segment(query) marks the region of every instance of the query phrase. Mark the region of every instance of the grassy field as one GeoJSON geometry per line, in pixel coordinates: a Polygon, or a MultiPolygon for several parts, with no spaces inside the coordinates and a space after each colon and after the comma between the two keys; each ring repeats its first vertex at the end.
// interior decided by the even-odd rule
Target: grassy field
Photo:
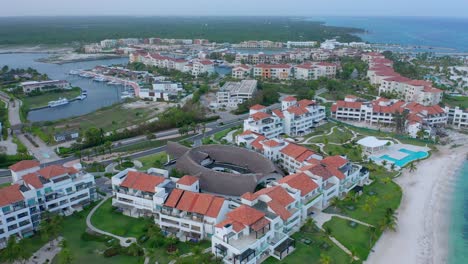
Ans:
{"type": "Polygon", "coordinates": [[[358,162],[362,161],[362,151],[355,144],[354,146],[350,144],[338,145],[329,144],[324,147],[324,150],[326,154],[331,156],[336,155],[347,155],[348,159],[352,160],[350,161],[358,162]]]}
{"type": "Polygon", "coordinates": [[[372,236],[372,232],[378,232],[373,230],[375,229],[363,225],[357,224],[354,226],[349,225],[351,221],[336,217],[332,217],[332,219],[324,224],[324,228],[329,228],[331,231],[331,235],[352,252],[358,256],[362,260],[366,260],[370,251],[371,246],[376,242],[376,236],[372,236]]]}
{"type": "Polygon", "coordinates": [[[58,122],[47,122],[38,126],[40,132],[35,131],[37,135],[41,137],[47,137],[61,131],[71,131],[75,130],[80,131],[84,131],[92,127],[101,128],[106,132],[114,131],[118,129],[140,124],[156,116],[156,109],[146,108],[131,109],[123,107],[123,104],[116,104],[111,106],[103,108],[89,114],[81,116],[57,121],[58,122]]]}
{"type": "Polygon", "coordinates": [[[98,228],[116,235],[126,237],[135,237],[137,238],[144,234],[144,229],[147,224],[147,220],[135,218],[127,216],[113,210],[111,198],[96,211],[91,220],[94,226],[98,228]]]}
{"type": "Polygon", "coordinates": [[[76,87],[70,90],[64,90],[55,92],[55,91],[50,92],[39,95],[31,96],[25,96],[19,99],[21,99],[23,103],[23,104],[28,110],[30,109],[47,106],[49,101],[58,100],[59,98],[63,98],[72,99],[76,97],[81,94],[81,89],[76,87]]]}
{"type": "Polygon", "coordinates": [[[163,140],[159,140],[145,141],[128,146],[119,147],[115,147],[112,151],[119,152],[128,152],[141,151],[147,149],[159,147],[166,145],[168,141],[179,141],[187,138],[191,136],[192,135],[185,135],[185,136],[168,139],[163,140]]]}
{"type": "Polygon", "coordinates": [[[167,156],[166,152],[161,152],[163,153],[159,153],[152,155],[140,158],[138,160],[142,163],[143,167],[139,169],[145,171],[152,167],[161,168],[163,164],[167,162],[167,156]]]}
{"type": "Polygon", "coordinates": [[[454,107],[458,106],[459,107],[462,109],[464,109],[468,108],[468,96],[462,96],[458,97],[456,96],[452,96],[444,95],[442,102],[447,105],[454,107]]]}
{"type": "Polygon", "coordinates": [[[312,263],[310,264],[321,263],[320,260],[322,254],[329,256],[331,259],[331,263],[350,263],[351,259],[346,253],[339,248],[327,237],[325,233],[310,225],[305,225],[301,230],[301,231],[292,235],[296,242],[296,249],[287,257],[280,261],[270,256],[264,263],[268,264],[285,263],[312,263]],[[307,239],[312,242],[308,245],[301,241],[303,239],[307,239]]]}
{"type": "Polygon", "coordinates": [[[329,143],[336,143],[338,144],[343,143],[351,139],[353,135],[348,129],[344,128],[340,128],[336,127],[338,128],[334,128],[333,133],[330,135],[325,135],[325,134],[329,133],[325,131],[321,133],[324,136],[314,138],[308,142],[312,143],[323,143],[323,142],[325,138],[327,139],[329,143]]]}

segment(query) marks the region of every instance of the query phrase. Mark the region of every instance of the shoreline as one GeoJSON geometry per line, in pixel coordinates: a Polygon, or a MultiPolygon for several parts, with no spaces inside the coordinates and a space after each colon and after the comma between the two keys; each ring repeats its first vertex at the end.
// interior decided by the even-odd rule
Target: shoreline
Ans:
{"type": "MultiPolygon", "coordinates": [[[[386,263],[390,264],[397,263],[448,263],[450,232],[453,193],[459,175],[468,154],[468,150],[462,146],[452,149],[448,146],[442,146],[438,151],[432,154],[430,158],[417,163],[417,171],[410,173],[405,169],[402,175],[394,181],[400,185],[403,191],[403,196],[400,206],[397,211],[398,215],[398,223],[396,232],[385,231],[374,247],[374,251],[370,254],[368,260],[364,263],[386,263]]],[[[465,144],[468,140],[463,136],[462,140],[465,144]]]]}

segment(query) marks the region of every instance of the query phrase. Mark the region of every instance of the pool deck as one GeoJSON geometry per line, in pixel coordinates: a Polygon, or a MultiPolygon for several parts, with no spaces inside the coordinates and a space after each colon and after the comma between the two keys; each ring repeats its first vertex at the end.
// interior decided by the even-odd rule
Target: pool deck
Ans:
{"type": "Polygon", "coordinates": [[[380,158],[383,156],[386,155],[392,158],[399,160],[403,159],[409,155],[409,154],[400,151],[400,149],[406,149],[410,151],[417,152],[429,152],[431,148],[404,144],[393,144],[386,149],[372,154],[370,157],[370,159],[374,160],[376,163],[382,165],[382,161],[385,160],[389,163],[392,163],[392,161],[380,158]]]}

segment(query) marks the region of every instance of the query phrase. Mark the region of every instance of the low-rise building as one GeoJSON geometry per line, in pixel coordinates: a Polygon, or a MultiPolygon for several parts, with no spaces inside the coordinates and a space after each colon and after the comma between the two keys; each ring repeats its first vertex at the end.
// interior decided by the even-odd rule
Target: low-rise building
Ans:
{"type": "Polygon", "coordinates": [[[287,80],[291,78],[292,76],[292,66],[288,64],[258,64],[254,66],[253,71],[253,75],[254,77],[258,77],[264,79],[270,79],[287,80]]]}
{"type": "Polygon", "coordinates": [[[246,101],[252,98],[254,93],[257,89],[257,80],[243,80],[239,82],[226,82],[220,89],[217,93],[217,101],[218,107],[223,106],[232,107],[236,107],[246,101]]]}
{"type": "Polygon", "coordinates": [[[468,129],[468,112],[466,109],[462,109],[459,107],[449,108],[451,107],[445,107],[445,113],[446,111],[448,117],[447,124],[448,124],[458,129],[468,129]]]}
{"type": "Polygon", "coordinates": [[[308,62],[294,66],[294,75],[296,79],[307,80],[315,80],[322,77],[331,78],[336,78],[336,71],[337,67],[336,64],[325,62],[308,62]]]}
{"type": "Polygon", "coordinates": [[[252,67],[248,65],[242,64],[239,65],[232,68],[232,77],[238,79],[245,79],[251,76],[252,74],[252,67]]]}
{"type": "Polygon", "coordinates": [[[146,99],[154,101],[171,101],[175,100],[182,94],[184,90],[181,83],[161,82],[157,82],[152,85],[152,89],[145,88],[141,88],[139,94],[139,98],[146,99]]]}
{"type": "Polygon", "coordinates": [[[50,91],[54,90],[67,89],[71,88],[70,83],[64,80],[50,80],[46,81],[30,81],[19,83],[22,88],[24,94],[28,94],[32,92],[43,91],[50,91]]]}

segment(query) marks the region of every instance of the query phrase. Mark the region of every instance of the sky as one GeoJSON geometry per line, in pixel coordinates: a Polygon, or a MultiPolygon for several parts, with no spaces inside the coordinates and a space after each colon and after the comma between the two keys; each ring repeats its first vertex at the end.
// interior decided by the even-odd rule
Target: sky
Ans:
{"type": "Polygon", "coordinates": [[[329,15],[346,16],[429,16],[452,17],[468,17],[468,0],[329,0],[203,0],[11,0],[0,0],[0,16],[78,16],[109,15],[154,16],[174,15],[185,16],[308,16],[318,15],[323,16],[329,15]]]}

